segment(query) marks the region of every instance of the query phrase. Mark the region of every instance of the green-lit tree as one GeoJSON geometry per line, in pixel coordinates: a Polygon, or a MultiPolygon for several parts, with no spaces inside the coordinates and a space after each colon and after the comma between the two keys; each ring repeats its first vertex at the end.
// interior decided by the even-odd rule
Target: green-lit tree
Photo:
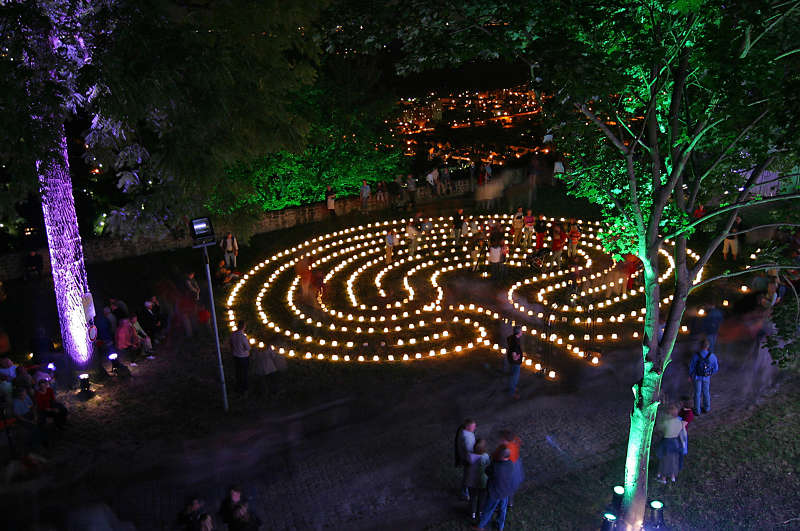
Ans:
{"type": "MultiPolygon", "coordinates": [[[[641,527],[647,496],[647,475],[652,433],[661,394],[661,380],[670,360],[690,293],[712,281],[758,270],[790,267],[771,259],[742,271],[730,271],[700,280],[699,275],[731,229],[737,214],[762,204],[780,205],[800,196],[795,190],[764,198],[753,191],[770,169],[779,172],[774,179],[784,179],[798,156],[797,114],[800,109],[798,2],[729,2],[696,0],[607,2],[413,2],[391,21],[381,20],[380,10],[359,11],[357,3],[342,3],[349,26],[330,31],[342,47],[359,45],[364,52],[394,42],[404,54],[400,72],[459,64],[469,61],[506,59],[530,70],[532,85],[542,91],[546,112],[544,117],[569,165],[564,178],[571,193],[601,205],[606,226],[602,243],[615,256],[632,253],[642,261],[646,311],[641,349],[643,373],[634,387],[625,470],[624,521],[629,529],[641,527]],[[707,227],[710,240],[696,255],[687,254],[688,238],[700,227],[707,227]],[[666,250],[674,262],[674,274],[662,289],[657,280],[665,264],[658,254],[666,250]],[[700,202],[717,205],[699,218],[692,217],[700,202]],[[659,334],[659,315],[667,316],[663,334],[659,334]]],[[[796,350],[797,315],[792,319],[781,319],[784,351],[796,350]]],[[[786,210],[777,209],[775,224],[793,225],[786,210]]]]}
{"type": "Polygon", "coordinates": [[[320,66],[319,78],[314,86],[304,89],[296,94],[291,110],[310,124],[306,145],[302,149],[274,151],[247,161],[239,162],[229,167],[206,203],[210,210],[229,219],[241,238],[254,228],[253,220],[265,212],[317,202],[324,199],[326,186],[330,185],[339,198],[358,194],[363,178],[372,183],[393,179],[395,175],[404,171],[406,162],[400,145],[385,123],[396,111],[396,99],[380,75],[379,60],[365,56],[352,58],[329,53],[320,66]]]}

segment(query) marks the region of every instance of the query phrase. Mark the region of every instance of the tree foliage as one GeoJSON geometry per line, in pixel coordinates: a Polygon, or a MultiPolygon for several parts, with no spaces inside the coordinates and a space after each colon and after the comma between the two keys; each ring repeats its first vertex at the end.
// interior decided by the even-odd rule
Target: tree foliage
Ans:
{"type": "Polygon", "coordinates": [[[15,202],[38,190],[34,166],[56,146],[54,125],[72,118],[85,119],[90,125],[85,135],[87,160],[107,179],[113,179],[129,200],[118,206],[116,224],[123,233],[140,230],[161,232],[200,206],[226,165],[274,150],[300,147],[310,125],[291,111],[291,95],[314,82],[319,44],[311,29],[321,4],[315,0],[290,3],[204,0],[189,3],[163,0],[99,0],[81,3],[65,0],[54,2],[11,1],[0,4],[0,36],[3,55],[0,61],[0,89],[4,94],[0,117],[0,153],[9,175],[2,195],[4,216],[12,216],[15,202]]]}
{"type": "Polygon", "coordinates": [[[324,200],[326,187],[330,185],[339,198],[357,194],[363,180],[373,183],[391,180],[407,166],[397,139],[392,136],[385,122],[396,112],[394,95],[384,87],[375,61],[333,56],[326,58],[317,83],[294,97],[293,111],[311,124],[306,146],[301,151],[280,150],[230,165],[205,205],[215,214],[231,220],[242,235],[248,231],[247,224],[264,212],[317,202],[324,200]]]}

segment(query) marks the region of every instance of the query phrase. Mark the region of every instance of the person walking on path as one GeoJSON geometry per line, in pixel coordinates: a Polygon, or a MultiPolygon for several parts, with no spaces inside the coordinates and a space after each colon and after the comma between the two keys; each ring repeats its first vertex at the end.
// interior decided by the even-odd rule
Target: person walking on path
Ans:
{"type": "Polygon", "coordinates": [[[503,281],[504,277],[504,244],[502,239],[491,244],[489,248],[489,262],[492,276],[495,282],[500,283],[503,281]]]}
{"type": "Polygon", "coordinates": [[[453,217],[453,232],[455,244],[458,245],[462,234],[463,226],[464,222],[463,215],[463,209],[459,208],[456,213],[453,217]]]}
{"type": "Polygon", "coordinates": [[[393,249],[397,242],[395,231],[392,228],[387,234],[385,240],[385,253],[386,251],[385,260],[386,264],[392,264],[392,259],[393,249]]]}
{"type": "Polygon", "coordinates": [[[540,215],[539,219],[535,222],[534,227],[536,238],[536,250],[543,249],[545,237],[548,229],[547,224],[546,218],[544,215],[540,215]]]}
{"type": "Polygon", "coordinates": [[[518,325],[513,327],[513,333],[507,339],[507,359],[510,371],[509,376],[509,392],[514,399],[519,399],[519,395],[517,389],[521,367],[523,360],[523,355],[521,343],[522,331],[521,327],[518,325]]]}
{"type": "Polygon", "coordinates": [[[703,341],[701,350],[692,357],[689,368],[690,379],[694,382],[694,414],[707,413],[710,411],[710,379],[719,369],[718,360],[716,356],[710,349],[710,343],[707,339],[703,341]]]}
{"type": "Polygon", "coordinates": [[[325,194],[327,210],[330,218],[336,217],[335,206],[336,194],[332,189],[330,185],[327,185],[325,194]]]}
{"type": "Polygon", "coordinates": [[[518,207],[517,211],[514,214],[512,219],[513,237],[513,244],[515,248],[519,246],[522,238],[522,232],[524,225],[524,215],[522,207],[518,207]]]}
{"type": "Polygon", "coordinates": [[[535,230],[534,229],[536,221],[536,217],[532,214],[532,210],[528,209],[526,214],[523,220],[524,225],[523,230],[523,244],[526,248],[530,248],[532,244],[533,239],[535,230]]]}
{"type": "Polygon", "coordinates": [[[487,499],[483,509],[483,514],[474,530],[483,531],[491,519],[495,511],[499,506],[499,512],[497,522],[497,529],[503,531],[509,498],[514,493],[514,466],[510,459],[510,451],[506,446],[501,446],[497,456],[487,468],[487,499]]]}
{"type": "Polygon", "coordinates": [[[371,188],[366,180],[362,180],[362,185],[360,189],[361,212],[366,213],[368,208],[368,204],[371,194],[371,188]]]}
{"type": "Polygon", "coordinates": [[[466,486],[467,486],[471,507],[471,518],[475,523],[483,513],[479,512],[486,500],[486,489],[487,481],[486,470],[492,459],[487,452],[488,445],[486,439],[478,439],[475,444],[473,451],[468,454],[469,458],[466,486]]]}
{"type": "Polygon", "coordinates": [[[524,480],[524,470],[520,454],[521,444],[521,439],[515,433],[508,429],[500,430],[500,445],[508,448],[510,452],[510,461],[514,464],[513,491],[509,497],[508,508],[512,508],[514,504],[514,494],[520,487],[524,480]]]}
{"type": "Polygon", "coordinates": [[[244,393],[247,389],[247,380],[249,368],[250,350],[251,346],[246,334],[245,321],[239,320],[237,324],[237,330],[229,337],[230,347],[235,366],[237,390],[244,393]]]}
{"type": "Polygon", "coordinates": [[[469,500],[470,496],[467,484],[470,461],[470,453],[474,451],[476,440],[475,432],[477,425],[475,420],[468,418],[461,425],[457,431],[455,441],[455,465],[462,467],[461,495],[462,499],[469,500]]]}
{"type": "Polygon", "coordinates": [[[416,180],[412,174],[408,174],[407,179],[407,188],[409,204],[410,208],[416,208],[416,203],[417,185],[416,180]]]}
{"type": "Polygon", "coordinates": [[[668,408],[666,417],[661,422],[659,426],[659,431],[664,435],[657,448],[657,455],[659,459],[659,465],[656,480],[665,485],[668,477],[671,482],[675,482],[678,474],[682,467],[683,461],[683,444],[681,441],[681,433],[684,429],[687,423],[678,416],[678,407],[673,405],[668,408]]]}
{"type": "Polygon", "coordinates": [[[376,194],[376,200],[380,206],[384,206],[388,203],[387,196],[386,183],[382,181],[379,181],[376,186],[377,189],[376,194]]]}
{"type": "Polygon", "coordinates": [[[406,227],[406,237],[409,240],[408,251],[409,256],[416,256],[417,250],[419,243],[420,232],[412,220],[409,221],[406,227]]]}
{"type": "Polygon", "coordinates": [[[724,316],[721,310],[713,302],[706,307],[706,315],[703,320],[701,326],[706,338],[709,342],[709,350],[713,351],[715,350],[719,329],[724,319],[724,316]]]}
{"type": "Polygon", "coordinates": [[[226,235],[220,243],[220,246],[224,253],[224,258],[226,265],[229,269],[235,269],[237,266],[237,260],[239,249],[237,239],[230,231],[226,235]]]}

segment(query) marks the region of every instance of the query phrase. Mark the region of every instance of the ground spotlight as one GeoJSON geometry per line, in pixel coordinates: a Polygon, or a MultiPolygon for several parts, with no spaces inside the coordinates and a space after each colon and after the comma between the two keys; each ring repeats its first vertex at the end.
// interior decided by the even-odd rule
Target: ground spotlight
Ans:
{"type": "Polygon", "coordinates": [[[79,385],[80,391],[77,396],[83,400],[87,400],[91,399],[94,395],[94,393],[91,389],[91,384],[88,372],[79,374],[79,385]]]}
{"type": "Polygon", "coordinates": [[[658,500],[654,500],[650,502],[650,515],[648,521],[648,529],[658,529],[664,527],[663,507],[663,503],[658,500]]]}
{"type": "Polygon", "coordinates": [[[603,518],[602,522],[601,531],[612,531],[615,527],[617,519],[617,516],[609,512],[603,513],[603,518]]]}
{"type": "Polygon", "coordinates": [[[119,359],[118,354],[113,352],[108,355],[108,359],[111,361],[112,367],[112,372],[116,374],[119,377],[129,377],[131,373],[128,367],[123,364],[119,359]]]}
{"type": "Polygon", "coordinates": [[[47,364],[47,369],[53,371],[55,371],[56,368],[54,362],[53,364],[52,362],[47,364]]]}
{"type": "Polygon", "coordinates": [[[613,494],[611,503],[611,507],[614,514],[619,514],[621,507],[623,499],[624,491],[624,487],[618,485],[613,488],[613,494]]]}

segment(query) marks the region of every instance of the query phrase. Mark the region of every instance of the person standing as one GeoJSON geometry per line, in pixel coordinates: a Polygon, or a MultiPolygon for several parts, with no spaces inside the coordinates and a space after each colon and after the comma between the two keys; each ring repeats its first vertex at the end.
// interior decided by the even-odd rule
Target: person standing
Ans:
{"type": "Polygon", "coordinates": [[[519,246],[522,238],[522,232],[524,225],[524,215],[522,207],[518,207],[517,211],[514,214],[512,219],[513,237],[513,244],[515,248],[519,246]]]}
{"type": "Polygon", "coordinates": [[[415,208],[416,204],[417,184],[415,179],[412,174],[408,174],[407,179],[407,189],[410,208],[415,208]]]}
{"type": "Polygon", "coordinates": [[[360,190],[360,194],[361,208],[362,213],[366,213],[368,208],[368,204],[371,194],[371,188],[366,180],[362,180],[362,185],[360,190]]]}
{"type": "Polygon", "coordinates": [[[238,251],[239,251],[237,239],[231,232],[227,232],[225,238],[219,243],[224,253],[224,259],[228,268],[233,269],[237,267],[237,263],[238,251]]]}
{"type": "Polygon", "coordinates": [[[380,207],[381,206],[388,204],[387,197],[386,183],[380,180],[377,184],[377,188],[376,199],[380,207]]]}
{"type": "Polygon", "coordinates": [[[567,236],[559,224],[555,224],[553,227],[551,244],[552,248],[552,265],[559,269],[560,269],[563,250],[567,240],[567,236]]]}
{"type": "Polygon", "coordinates": [[[443,193],[452,194],[453,190],[452,189],[452,183],[450,171],[448,167],[443,167],[440,173],[440,180],[442,187],[443,193]]]}
{"type": "Polygon", "coordinates": [[[195,276],[195,272],[191,272],[187,274],[185,282],[185,286],[194,301],[199,301],[200,295],[200,288],[195,276]]]}
{"type": "Polygon", "coordinates": [[[479,511],[485,502],[486,498],[486,489],[487,481],[486,470],[492,459],[487,452],[488,445],[485,439],[478,439],[475,443],[473,451],[468,454],[469,460],[466,485],[468,489],[468,493],[471,504],[471,517],[474,522],[483,514],[479,511]]]}
{"type": "Polygon", "coordinates": [[[719,369],[718,359],[714,353],[710,351],[710,342],[707,339],[703,340],[701,350],[692,357],[689,368],[690,379],[694,382],[694,414],[707,413],[710,411],[710,379],[719,369]]]}
{"type": "Polygon", "coordinates": [[[453,231],[455,243],[457,246],[459,242],[462,234],[464,221],[463,220],[463,209],[459,208],[456,213],[453,217],[453,231]]]}
{"type": "Polygon", "coordinates": [[[233,359],[234,359],[237,385],[237,390],[243,392],[247,390],[247,381],[249,366],[250,350],[251,346],[246,334],[246,326],[244,320],[237,321],[237,329],[229,338],[230,347],[233,359]]]}
{"type": "Polygon", "coordinates": [[[503,251],[503,244],[502,240],[491,243],[489,249],[488,258],[493,279],[498,283],[502,282],[504,274],[503,251]]]}
{"type": "Polygon", "coordinates": [[[737,215],[729,231],[728,235],[725,239],[723,245],[723,256],[724,260],[728,260],[728,254],[731,253],[733,261],[737,260],[739,249],[738,233],[741,229],[742,222],[742,218],[737,215]]]}
{"type": "Polygon", "coordinates": [[[539,219],[534,223],[534,229],[536,237],[536,250],[543,249],[545,237],[547,232],[547,223],[545,215],[540,215],[539,219]]]}
{"type": "Polygon", "coordinates": [[[523,357],[521,342],[522,332],[521,326],[517,325],[513,327],[513,333],[507,339],[507,350],[506,355],[510,371],[509,374],[509,392],[514,399],[519,399],[519,395],[517,389],[523,357]]]}
{"type": "Polygon", "coordinates": [[[497,522],[497,529],[503,531],[509,498],[514,493],[514,466],[510,459],[510,450],[502,445],[498,450],[496,457],[487,468],[487,500],[483,507],[483,514],[475,528],[478,531],[482,531],[491,519],[495,511],[499,506],[499,512],[497,522]]]}
{"type": "Polygon", "coordinates": [[[335,206],[336,193],[332,189],[330,185],[327,185],[325,194],[327,210],[328,210],[329,217],[336,217],[335,206]]]}
{"type": "Polygon", "coordinates": [[[659,428],[663,436],[657,448],[657,455],[659,459],[659,465],[656,480],[664,485],[669,477],[671,482],[675,482],[683,463],[683,444],[680,439],[681,431],[685,429],[686,422],[681,419],[678,415],[678,407],[673,405],[668,408],[666,418],[661,421],[659,428]]]}
{"type": "Polygon", "coordinates": [[[712,302],[706,309],[707,314],[701,324],[704,333],[709,342],[709,350],[714,351],[720,327],[724,319],[724,316],[721,310],[712,302]]]}
{"type": "Polygon", "coordinates": [[[467,484],[469,471],[470,459],[470,454],[474,449],[476,441],[476,437],[475,432],[477,425],[475,420],[468,418],[462,424],[457,431],[455,444],[456,460],[456,465],[462,467],[461,496],[463,500],[469,500],[470,496],[467,484]]]}
{"type": "Polygon", "coordinates": [[[510,459],[514,466],[513,485],[513,493],[509,495],[508,508],[512,508],[514,504],[514,494],[520,487],[524,481],[524,469],[520,454],[521,446],[521,438],[509,429],[500,430],[501,446],[504,445],[509,449],[510,455],[510,459]]]}
{"type": "Polygon", "coordinates": [[[406,227],[406,237],[409,240],[408,251],[409,256],[415,256],[417,251],[419,240],[420,233],[413,221],[410,219],[406,227]]]}
{"type": "Polygon", "coordinates": [[[581,235],[579,230],[577,224],[572,224],[569,231],[568,236],[569,243],[568,244],[568,257],[571,258],[577,254],[577,248],[581,235]]]}
{"type": "Polygon", "coordinates": [[[385,240],[385,248],[386,254],[385,258],[386,264],[392,264],[392,257],[393,249],[396,244],[396,236],[394,228],[387,233],[385,240]]]}
{"type": "Polygon", "coordinates": [[[429,172],[426,176],[426,180],[430,188],[431,192],[431,196],[437,195],[438,169],[435,168],[429,172]]]}
{"type": "Polygon", "coordinates": [[[535,228],[536,218],[532,215],[532,210],[528,209],[526,214],[523,220],[524,225],[523,230],[523,244],[526,248],[530,248],[532,244],[533,238],[535,232],[535,228]]]}

